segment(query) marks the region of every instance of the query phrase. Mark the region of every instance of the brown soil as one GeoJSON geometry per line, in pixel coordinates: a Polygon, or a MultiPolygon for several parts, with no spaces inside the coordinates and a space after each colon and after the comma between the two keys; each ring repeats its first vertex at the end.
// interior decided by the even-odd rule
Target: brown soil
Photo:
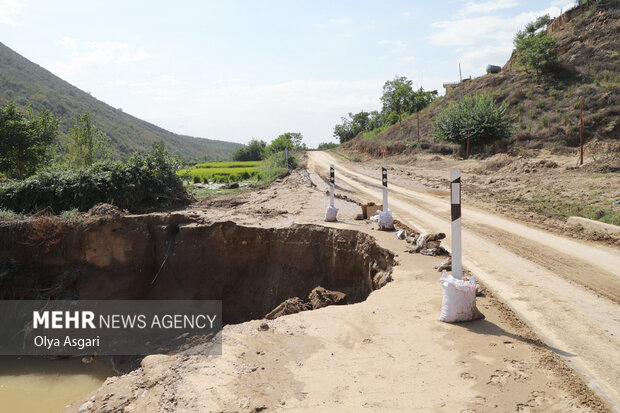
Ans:
{"type": "MultiPolygon", "coordinates": [[[[4,298],[25,298],[42,293],[57,298],[73,295],[80,298],[223,298],[228,322],[261,318],[290,297],[308,297],[316,285],[343,293],[353,305],[339,305],[282,316],[274,320],[257,320],[227,325],[222,332],[222,356],[210,356],[199,343],[176,354],[147,356],[138,369],[122,376],[109,378],[100,389],[69,406],[66,411],[192,411],[411,411],[545,411],[608,412],[607,405],[507,307],[487,292],[477,303],[486,319],[455,325],[437,322],[442,299],[438,273],[431,268],[443,259],[405,253],[411,246],[392,232],[377,231],[374,224],[356,220],[359,204],[337,199],[338,223],[321,223],[327,202],[324,183],[316,174],[294,173],[269,187],[230,197],[211,197],[186,210],[168,214],[100,216],[79,221],[44,219],[39,223],[4,223],[0,225],[0,249],[12,257],[1,264],[10,271],[0,286],[4,298]],[[153,288],[148,287],[162,260],[173,233],[177,233],[172,255],[153,288]],[[375,285],[395,259],[392,281],[379,290],[375,285]]],[[[347,199],[359,197],[347,191],[347,199]]],[[[321,297],[334,293],[321,291],[321,297]]]]}
{"type": "MultiPolygon", "coordinates": [[[[451,156],[424,154],[390,156],[387,161],[391,180],[402,185],[425,188],[429,191],[449,191],[448,170],[453,167],[462,171],[463,202],[481,209],[507,216],[554,233],[578,239],[599,242],[609,245],[620,246],[620,236],[566,224],[566,215],[579,214],[579,210],[595,214],[620,215],[620,206],[615,203],[620,197],[620,172],[595,173],[591,171],[598,163],[596,159],[604,154],[586,152],[584,168],[575,167],[578,157],[576,153],[572,156],[554,155],[550,151],[540,150],[521,157],[499,154],[487,159],[458,160],[451,156]]],[[[371,160],[359,166],[360,170],[375,172],[380,164],[387,163],[382,160],[371,160]]]]}
{"type": "Polygon", "coordinates": [[[236,323],[263,317],[285,300],[294,297],[307,297],[318,286],[345,293],[348,301],[354,303],[364,300],[378,284],[375,280],[393,264],[393,254],[380,247],[367,235],[353,231],[341,231],[315,226],[296,225],[285,229],[245,227],[229,222],[202,224],[180,214],[167,215],[135,215],[84,223],[53,221],[54,231],[41,235],[36,227],[38,220],[27,224],[9,223],[0,226],[0,248],[13,267],[0,280],[0,299],[184,299],[225,300],[223,319],[225,323],[236,323]],[[175,227],[174,249],[154,284],[152,282],[161,264],[175,227]],[[34,233],[38,242],[31,241],[34,233]]]}

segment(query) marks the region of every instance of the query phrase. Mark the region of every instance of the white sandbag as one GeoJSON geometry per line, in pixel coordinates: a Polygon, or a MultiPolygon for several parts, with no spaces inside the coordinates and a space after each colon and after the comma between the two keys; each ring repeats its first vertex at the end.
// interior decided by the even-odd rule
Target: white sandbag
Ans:
{"type": "Polygon", "coordinates": [[[389,211],[378,211],[379,217],[378,224],[379,222],[379,229],[382,230],[392,230],[394,229],[392,213],[391,210],[387,210],[389,211]]]}
{"type": "Polygon", "coordinates": [[[451,274],[444,270],[441,275],[440,281],[442,282],[442,294],[443,296],[440,321],[449,322],[459,322],[468,321],[480,318],[482,315],[476,307],[476,282],[473,277],[469,280],[462,280],[454,278],[451,274]]]}
{"type": "Polygon", "coordinates": [[[325,221],[329,222],[333,222],[337,220],[337,218],[338,208],[332,206],[328,206],[328,207],[325,214],[325,221]]]}
{"type": "Polygon", "coordinates": [[[370,221],[377,222],[379,221],[379,215],[373,215],[375,216],[371,216],[369,219],[370,221]]]}

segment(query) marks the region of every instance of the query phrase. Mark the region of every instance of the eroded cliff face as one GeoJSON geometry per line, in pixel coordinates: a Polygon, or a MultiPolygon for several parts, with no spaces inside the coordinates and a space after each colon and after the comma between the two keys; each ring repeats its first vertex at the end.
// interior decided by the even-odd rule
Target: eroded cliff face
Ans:
{"type": "Polygon", "coordinates": [[[288,298],[305,297],[317,286],[346,293],[349,303],[363,301],[372,290],[378,288],[393,261],[393,254],[377,245],[372,237],[355,231],[334,229],[310,225],[297,225],[287,228],[269,228],[243,227],[231,222],[205,224],[181,214],[153,214],[94,219],[90,221],[70,222],[47,218],[17,223],[6,223],[0,226],[0,298],[5,299],[208,299],[223,300],[224,323],[236,323],[262,317],[288,298]],[[158,272],[168,252],[168,257],[162,271],[158,272]]]}

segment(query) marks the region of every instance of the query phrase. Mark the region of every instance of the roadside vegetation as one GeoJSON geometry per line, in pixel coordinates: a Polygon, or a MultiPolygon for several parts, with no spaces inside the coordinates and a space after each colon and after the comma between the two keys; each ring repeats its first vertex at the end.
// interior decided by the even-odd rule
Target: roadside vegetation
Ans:
{"type": "Polygon", "coordinates": [[[76,117],[66,139],[66,146],[60,145],[59,121],[46,110],[36,113],[31,109],[26,112],[21,111],[14,104],[10,103],[0,109],[0,175],[0,207],[3,211],[2,217],[15,217],[9,213],[25,214],[45,211],[59,215],[66,211],[85,211],[98,203],[105,202],[130,211],[142,211],[150,208],[170,206],[179,203],[187,202],[188,198],[181,181],[176,173],[180,161],[169,155],[162,142],[155,143],[148,154],[136,153],[125,161],[110,161],[110,142],[92,122],[88,112],[76,117]]]}
{"type": "Polygon", "coordinates": [[[298,167],[298,153],[306,148],[301,133],[288,132],[278,136],[268,144],[264,140],[252,139],[248,144],[236,150],[233,154],[233,162],[210,162],[200,163],[181,169],[177,173],[188,185],[188,189],[195,197],[199,198],[232,190],[243,189],[240,184],[267,184],[284,175],[290,170],[298,167]],[[212,185],[212,187],[206,187],[201,185],[212,185]],[[287,150],[288,157],[284,156],[287,150]]]}
{"type": "MultiPolygon", "coordinates": [[[[496,115],[501,109],[513,133],[478,144],[471,143],[470,155],[481,159],[501,152],[513,156],[524,156],[545,148],[554,155],[574,154],[580,144],[581,111],[583,107],[583,136],[586,143],[594,141],[609,142],[617,141],[620,125],[616,119],[620,93],[619,58],[614,46],[619,40],[616,27],[620,12],[614,0],[587,1],[565,12],[562,17],[554,20],[545,15],[531,21],[515,34],[513,55],[498,73],[490,73],[454,84],[444,96],[432,100],[430,104],[408,109],[402,91],[407,91],[406,81],[398,76],[385,85],[381,112],[363,112],[351,114],[335,127],[333,135],[341,139],[343,149],[361,152],[377,157],[384,146],[388,154],[413,153],[422,151],[460,157],[465,155],[461,137],[467,135],[467,124],[472,125],[475,121],[458,122],[459,131],[449,128],[444,115],[448,107],[464,106],[465,100],[475,104],[476,96],[483,96],[494,101],[496,115]]],[[[495,125],[505,132],[502,120],[495,125]]]]}
{"type": "Polygon", "coordinates": [[[458,102],[454,102],[447,106],[437,118],[435,126],[435,135],[438,139],[466,146],[468,138],[471,146],[480,146],[499,140],[511,138],[513,133],[512,120],[506,113],[507,108],[504,104],[497,105],[494,99],[489,95],[476,93],[466,96],[458,102]]]}
{"type": "Polygon", "coordinates": [[[389,127],[407,118],[411,115],[421,111],[436,99],[438,95],[437,91],[424,91],[422,87],[417,90],[413,90],[412,81],[403,76],[397,76],[392,80],[386,81],[383,87],[383,93],[381,98],[382,110],[368,112],[364,111],[354,114],[349,112],[348,117],[341,118],[342,123],[335,125],[333,136],[343,143],[351,140],[362,133],[362,139],[371,139],[384,131],[389,127]]]}

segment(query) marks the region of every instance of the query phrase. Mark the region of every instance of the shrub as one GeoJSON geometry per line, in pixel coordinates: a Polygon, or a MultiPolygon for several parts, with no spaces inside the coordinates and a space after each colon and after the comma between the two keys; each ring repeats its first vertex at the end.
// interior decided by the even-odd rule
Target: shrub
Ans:
{"type": "Polygon", "coordinates": [[[109,203],[131,211],[141,211],[149,207],[164,207],[189,200],[180,178],[176,173],[178,162],[169,156],[161,143],[156,143],[148,155],[135,154],[127,162],[108,162],[95,164],[90,167],[73,170],[59,167],[46,169],[22,181],[10,181],[0,186],[0,207],[27,213],[48,208],[56,212],[76,209],[84,211],[101,202],[109,203]]]}
{"type": "Polygon", "coordinates": [[[538,76],[545,70],[554,65],[557,61],[557,53],[555,49],[557,41],[543,30],[551,20],[548,14],[539,18],[534,22],[528,23],[524,31],[519,31],[514,40],[515,47],[517,54],[517,63],[527,70],[525,71],[534,70],[538,76]]]}
{"type": "Polygon", "coordinates": [[[470,133],[470,142],[471,146],[482,145],[498,140],[512,137],[511,119],[506,113],[506,106],[496,104],[493,98],[484,94],[466,95],[460,102],[454,102],[442,111],[435,124],[435,138],[463,145],[467,143],[468,125],[470,133]]]}

